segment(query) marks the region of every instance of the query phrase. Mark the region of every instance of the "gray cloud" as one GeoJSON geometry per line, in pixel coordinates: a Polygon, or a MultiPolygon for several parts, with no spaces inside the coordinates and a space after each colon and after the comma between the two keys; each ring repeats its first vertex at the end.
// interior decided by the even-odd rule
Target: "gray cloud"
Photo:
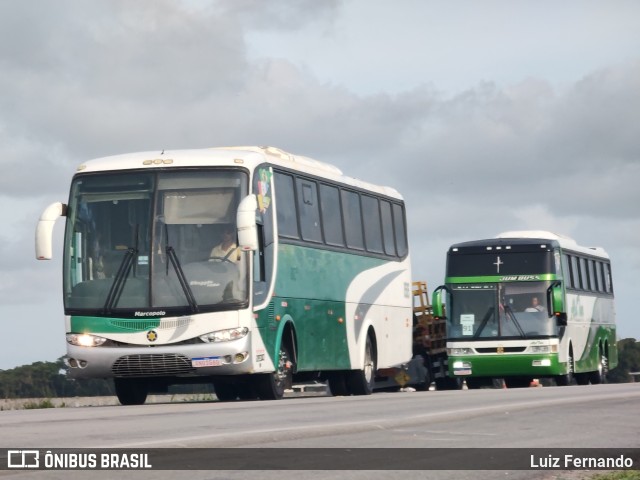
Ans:
{"type": "Polygon", "coordinates": [[[220,2],[216,4],[216,8],[223,16],[237,20],[239,24],[244,24],[255,30],[273,30],[286,29],[295,31],[307,27],[311,24],[321,23],[330,25],[336,18],[340,2],[336,0],[326,0],[319,2],[315,0],[301,0],[294,2],[266,2],[259,0],[235,0],[231,2],[220,2]]]}
{"type": "MultiPolygon", "coordinates": [[[[28,137],[49,145],[63,143],[68,155],[78,158],[112,153],[114,144],[130,148],[137,147],[181,130],[176,122],[184,120],[183,112],[216,95],[221,96],[232,95],[243,87],[246,68],[243,33],[234,23],[218,16],[187,12],[171,2],[75,2],[56,4],[57,11],[44,16],[39,5],[24,3],[2,16],[0,31],[4,31],[2,59],[3,75],[0,86],[4,93],[0,102],[4,115],[4,129],[10,137],[28,137]],[[18,52],[8,51],[9,44],[27,47],[18,52]]],[[[5,10],[9,10],[9,3],[3,3],[5,10]]]]}

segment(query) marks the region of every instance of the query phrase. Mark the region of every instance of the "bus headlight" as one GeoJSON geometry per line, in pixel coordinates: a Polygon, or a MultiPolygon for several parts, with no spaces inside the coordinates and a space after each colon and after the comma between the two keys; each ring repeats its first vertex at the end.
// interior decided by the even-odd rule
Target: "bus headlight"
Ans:
{"type": "Polygon", "coordinates": [[[453,363],[453,368],[457,370],[462,369],[471,369],[471,365],[472,366],[470,362],[457,361],[453,363]]]}
{"type": "Polygon", "coordinates": [[[199,337],[203,342],[208,343],[219,342],[223,342],[235,340],[245,337],[248,333],[249,329],[246,327],[239,327],[235,328],[215,331],[202,335],[199,337]]]}
{"type": "Polygon", "coordinates": [[[469,348],[450,348],[446,350],[449,356],[467,355],[471,355],[475,353],[474,352],[473,349],[469,348]]]}
{"type": "Polygon", "coordinates": [[[101,345],[105,343],[107,339],[103,337],[87,334],[67,334],[66,339],[68,343],[75,346],[88,347],[96,347],[101,345]]]}

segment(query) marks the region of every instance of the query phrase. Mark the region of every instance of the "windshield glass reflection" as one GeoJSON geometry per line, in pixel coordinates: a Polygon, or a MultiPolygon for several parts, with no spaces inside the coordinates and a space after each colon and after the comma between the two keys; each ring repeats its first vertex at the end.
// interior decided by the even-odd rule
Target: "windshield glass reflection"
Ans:
{"type": "Polygon", "coordinates": [[[495,338],[525,338],[557,335],[557,329],[554,319],[549,315],[546,297],[550,282],[518,282],[516,283],[465,285],[456,285],[452,287],[449,308],[451,312],[447,319],[448,337],[462,339],[495,338]]]}
{"type": "Polygon", "coordinates": [[[86,175],[76,178],[72,186],[65,240],[65,307],[69,310],[95,314],[111,314],[125,310],[175,308],[189,313],[215,308],[233,307],[248,300],[247,257],[237,247],[235,221],[238,203],[247,193],[247,175],[237,170],[209,170],[200,172],[180,171],[153,173],[130,173],[86,175]]]}

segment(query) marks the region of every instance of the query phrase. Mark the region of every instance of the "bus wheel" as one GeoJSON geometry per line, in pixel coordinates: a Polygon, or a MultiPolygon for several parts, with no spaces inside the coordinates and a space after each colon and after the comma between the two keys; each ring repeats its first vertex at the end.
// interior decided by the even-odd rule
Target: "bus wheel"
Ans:
{"type": "Polygon", "coordinates": [[[244,383],[244,382],[237,385],[236,386],[238,397],[242,400],[257,400],[258,396],[253,387],[250,383],[244,383]]]}
{"type": "Polygon", "coordinates": [[[488,387],[492,386],[492,378],[474,377],[467,377],[465,380],[468,389],[479,389],[484,387],[488,387]]]}
{"type": "Polygon", "coordinates": [[[376,367],[376,358],[372,340],[370,335],[368,335],[366,340],[365,349],[363,369],[348,371],[346,380],[347,386],[350,393],[354,395],[370,395],[373,391],[376,367]]]}
{"type": "Polygon", "coordinates": [[[530,386],[532,378],[526,377],[506,377],[504,379],[506,387],[511,389],[514,388],[526,388],[530,386]]]}
{"type": "Polygon", "coordinates": [[[280,400],[284,395],[285,388],[290,388],[292,384],[292,373],[293,369],[288,347],[283,342],[281,345],[275,372],[266,374],[256,374],[254,386],[258,397],[263,400],[280,400]]]}
{"type": "Polygon", "coordinates": [[[595,371],[590,373],[589,379],[592,384],[597,384],[606,383],[606,379],[608,372],[608,360],[606,356],[602,350],[600,350],[598,369],[595,371]]]}
{"type": "Polygon", "coordinates": [[[116,394],[119,401],[122,405],[140,405],[145,403],[148,393],[148,387],[146,382],[144,379],[132,378],[115,378],[114,382],[116,394]]]}
{"type": "Polygon", "coordinates": [[[573,381],[574,373],[574,368],[573,353],[571,349],[567,360],[568,372],[563,375],[559,375],[555,377],[556,385],[559,386],[566,386],[570,385],[573,381]]]}
{"type": "Polygon", "coordinates": [[[455,390],[462,390],[463,386],[463,379],[459,377],[440,377],[435,380],[436,386],[437,391],[455,390]]]}
{"type": "Polygon", "coordinates": [[[223,402],[227,402],[236,400],[238,396],[233,382],[223,381],[214,381],[214,392],[219,401],[223,402]]]}
{"type": "Polygon", "coordinates": [[[349,395],[349,391],[347,387],[346,380],[346,374],[341,371],[336,371],[328,373],[328,383],[330,391],[333,396],[345,396],[349,395]]]}
{"type": "Polygon", "coordinates": [[[589,383],[590,377],[590,373],[575,373],[574,376],[575,380],[578,385],[588,385],[589,383]]]}

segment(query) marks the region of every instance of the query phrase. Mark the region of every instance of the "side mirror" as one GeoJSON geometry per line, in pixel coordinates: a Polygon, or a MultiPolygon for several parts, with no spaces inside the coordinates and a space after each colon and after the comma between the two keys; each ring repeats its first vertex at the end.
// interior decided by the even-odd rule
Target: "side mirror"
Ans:
{"type": "Polygon", "coordinates": [[[50,260],[52,257],[52,238],[53,228],[57,219],[62,216],[66,216],[66,205],[60,202],[56,202],[48,206],[41,215],[36,228],[35,239],[36,259],[41,260],[50,260]]]}
{"type": "Polygon", "coordinates": [[[547,303],[549,316],[555,316],[558,326],[567,326],[567,317],[565,309],[563,288],[561,282],[555,280],[547,290],[547,303]]]}
{"type": "Polygon", "coordinates": [[[445,286],[440,286],[434,290],[432,296],[432,302],[433,316],[437,318],[446,318],[445,306],[445,302],[443,302],[443,292],[448,292],[448,288],[445,286]]]}
{"type": "Polygon", "coordinates": [[[256,195],[252,194],[247,196],[240,202],[237,213],[236,221],[238,233],[238,240],[239,248],[243,251],[254,251],[258,249],[258,240],[256,220],[257,200],[256,195]]]}

